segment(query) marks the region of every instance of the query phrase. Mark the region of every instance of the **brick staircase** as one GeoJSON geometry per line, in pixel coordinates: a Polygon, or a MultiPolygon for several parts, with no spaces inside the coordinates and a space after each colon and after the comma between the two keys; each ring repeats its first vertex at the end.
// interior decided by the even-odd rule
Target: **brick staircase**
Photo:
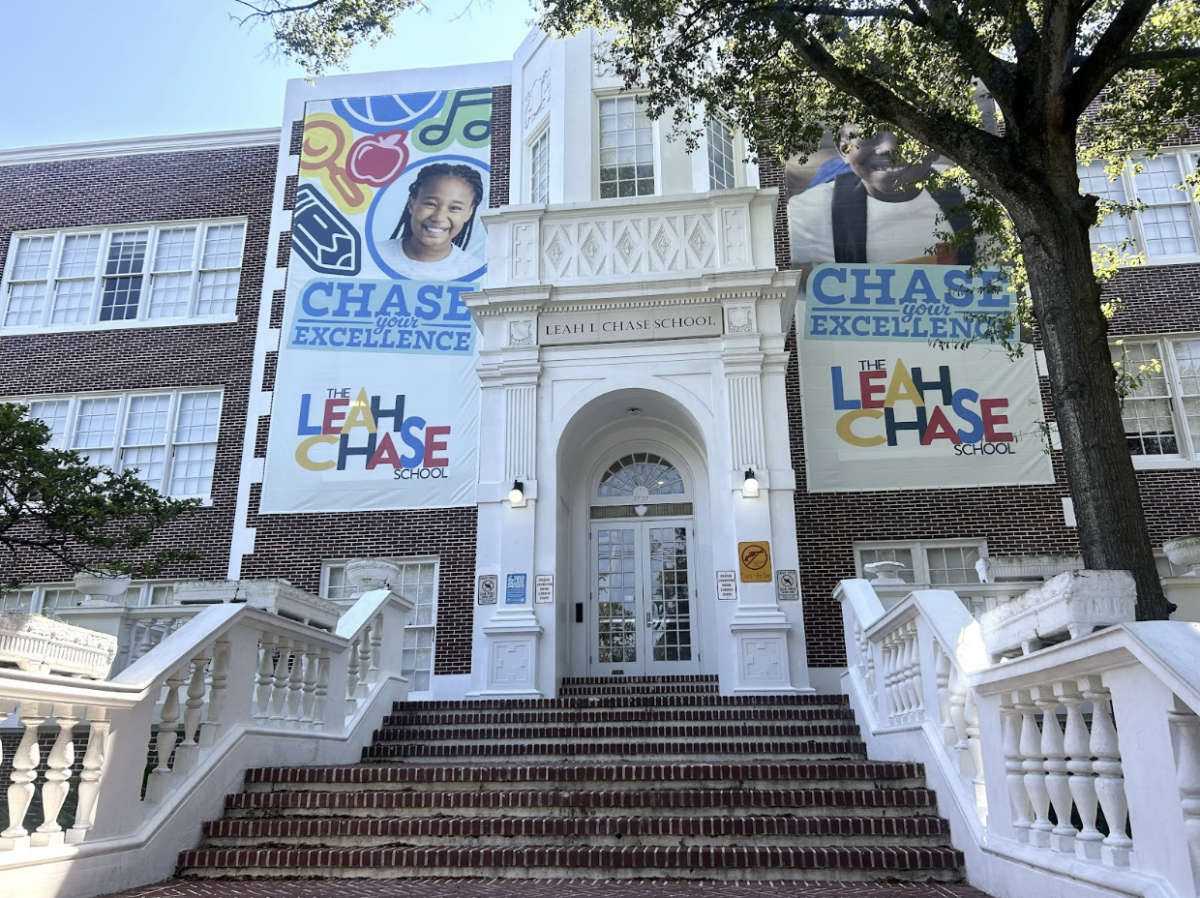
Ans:
{"type": "Polygon", "coordinates": [[[244,793],[227,796],[225,818],[205,825],[202,845],[180,856],[180,875],[192,877],[418,877],[783,880],[829,881],[962,880],[962,855],[950,846],[947,822],[936,815],[935,795],[925,787],[920,765],[868,761],[851,711],[841,696],[718,696],[715,677],[567,679],[555,700],[408,702],[387,717],[358,765],[321,768],[266,768],[247,771],[244,793]]]}

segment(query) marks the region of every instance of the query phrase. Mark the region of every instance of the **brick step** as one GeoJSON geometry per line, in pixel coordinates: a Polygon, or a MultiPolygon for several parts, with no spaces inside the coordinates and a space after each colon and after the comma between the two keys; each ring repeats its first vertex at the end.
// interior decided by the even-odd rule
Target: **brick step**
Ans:
{"type": "Polygon", "coordinates": [[[659,687],[647,687],[645,693],[636,695],[600,694],[589,692],[575,696],[552,698],[492,700],[420,700],[393,703],[393,713],[403,713],[415,711],[489,711],[586,708],[601,707],[621,708],[636,707],[676,707],[813,706],[831,708],[847,708],[849,703],[844,695],[815,694],[724,696],[713,693],[682,694],[664,691],[659,687]]]}
{"type": "Polygon", "coordinates": [[[560,682],[561,686],[614,685],[675,685],[689,683],[708,683],[715,689],[718,683],[718,674],[678,674],[676,675],[654,675],[630,677],[616,676],[601,676],[563,677],[560,682]]]}
{"type": "Polygon", "coordinates": [[[610,708],[588,707],[561,709],[469,711],[449,710],[394,713],[384,718],[383,727],[416,726],[516,725],[545,724],[596,724],[608,722],[687,722],[758,721],[801,721],[820,722],[853,721],[853,711],[847,707],[753,706],[679,708],[675,707],[633,708],[624,705],[610,708]]]}
{"type": "Polygon", "coordinates": [[[680,722],[676,723],[656,723],[552,724],[520,726],[406,727],[384,727],[374,732],[373,741],[383,744],[414,741],[431,742],[444,746],[465,742],[498,740],[504,742],[535,740],[674,740],[697,739],[738,740],[772,739],[779,740],[845,737],[857,737],[861,734],[856,723],[814,723],[744,722],[717,724],[680,722]]]}
{"type": "Polygon", "coordinates": [[[634,761],[658,758],[688,759],[700,756],[721,756],[752,755],[758,757],[772,756],[781,759],[866,759],[866,744],[858,740],[805,741],[791,740],[769,741],[708,740],[698,742],[679,740],[640,743],[625,741],[606,742],[584,741],[503,743],[499,742],[432,744],[421,742],[377,742],[363,749],[362,761],[435,759],[445,762],[451,759],[509,759],[535,757],[553,757],[565,759],[617,760],[634,761]]]}
{"type": "Polygon", "coordinates": [[[795,844],[798,839],[813,839],[822,844],[850,844],[867,838],[906,844],[944,843],[950,832],[946,820],[936,817],[851,817],[766,815],[737,817],[690,816],[686,817],[645,816],[577,817],[546,816],[526,817],[315,817],[227,818],[204,824],[202,847],[272,847],[297,844],[325,847],[360,846],[390,844],[402,838],[406,845],[424,844],[447,838],[476,841],[488,838],[521,839],[524,843],[553,844],[550,840],[587,839],[587,844],[684,844],[679,840],[754,838],[757,844],[795,844]]]}
{"type": "Polygon", "coordinates": [[[472,788],[485,788],[489,785],[538,784],[546,788],[592,784],[610,788],[672,782],[736,784],[742,786],[752,782],[804,782],[809,785],[824,781],[873,786],[886,779],[893,786],[924,783],[924,765],[900,762],[830,760],[826,761],[751,761],[718,763],[596,764],[504,765],[482,764],[443,765],[427,764],[362,764],[337,766],[252,768],[246,771],[245,784],[251,790],[283,786],[295,788],[342,786],[360,789],[393,784],[437,784],[443,788],[459,784],[472,788]]]}
{"type": "Polygon", "coordinates": [[[285,811],[291,815],[322,814],[331,811],[379,816],[400,809],[413,813],[427,811],[436,815],[493,810],[512,816],[545,813],[549,808],[588,814],[593,811],[633,810],[660,815],[684,809],[696,812],[721,812],[731,809],[783,809],[796,814],[819,814],[826,808],[855,809],[861,813],[880,814],[897,809],[913,814],[934,814],[937,796],[930,790],[923,788],[877,788],[747,789],[741,788],[705,789],[680,787],[668,789],[605,789],[569,791],[538,789],[475,791],[471,790],[404,790],[243,792],[226,795],[225,808],[230,817],[267,816],[285,811]]]}
{"type": "Polygon", "coordinates": [[[959,881],[963,855],[952,848],[911,847],[841,846],[836,848],[726,845],[691,846],[547,847],[540,846],[408,848],[404,847],[259,849],[203,848],[181,853],[181,875],[200,877],[293,878],[300,876],[418,878],[468,875],[484,879],[577,878],[585,869],[589,878],[620,879],[828,880],[854,878],[959,881]]]}

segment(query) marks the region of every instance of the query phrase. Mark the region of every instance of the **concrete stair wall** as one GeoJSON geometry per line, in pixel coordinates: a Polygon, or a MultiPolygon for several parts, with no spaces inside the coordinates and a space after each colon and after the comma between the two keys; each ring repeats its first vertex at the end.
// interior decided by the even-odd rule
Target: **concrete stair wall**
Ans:
{"type": "Polygon", "coordinates": [[[316,768],[263,768],[247,771],[244,792],[226,797],[226,817],[205,825],[202,845],[180,856],[180,874],[197,877],[418,877],[808,880],[962,880],[962,856],[949,845],[949,833],[917,764],[869,762],[849,709],[841,696],[718,696],[715,677],[570,679],[554,700],[408,702],[386,717],[359,765],[316,768]]]}

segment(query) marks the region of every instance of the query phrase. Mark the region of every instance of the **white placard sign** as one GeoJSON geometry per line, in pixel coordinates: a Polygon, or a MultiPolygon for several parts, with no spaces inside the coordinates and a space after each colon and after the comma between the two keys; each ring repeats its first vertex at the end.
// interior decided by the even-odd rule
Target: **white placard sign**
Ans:
{"type": "Polygon", "coordinates": [[[535,578],[535,604],[552,604],[554,600],[554,579],[553,575],[537,575],[535,578]]]}
{"type": "Polygon", "coordinates": [[[719,601],[737,601],[737,575],[735,571],[716,571],[717,597],[719,601]]]}

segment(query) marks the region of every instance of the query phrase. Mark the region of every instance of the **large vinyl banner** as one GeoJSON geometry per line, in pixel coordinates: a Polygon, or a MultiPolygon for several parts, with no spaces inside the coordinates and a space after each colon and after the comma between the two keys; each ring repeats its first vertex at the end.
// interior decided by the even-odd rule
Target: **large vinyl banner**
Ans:
{"type": "Polygon", "coordinates": [[[910,163],[895,158],[896,136],[886,131],[861,139],[849,125],[805,166],[789,165],[788,217],[793,267],[799,270],[804,306],[799,345],[808,490],[814,492],[962,487],[1053,483],[1053,472],[1042,434],[1044,417],[1032,351],[1017,359],[987,340],[988,317],[1013,312],[1014,298],[997,270],[972,275],[974,246],[969,240],[954,244],[938,236],[966,228],[959,194],[931,193],[921,184],[937,160],[933,153],[910,163]]]}
{"type": "Polygon", "coordinates": [[[316,512],[474,505],[478,463],[478,380],[475,372],[476,330],[464,300],[485,274],[486,238],[477,216],[485,207],[489,181],[491,88],[481,88],[308,102],[306,109],[299,183],[295,200],[284,328],[279,355],[261,507],[263,513],[316,512]]]}

